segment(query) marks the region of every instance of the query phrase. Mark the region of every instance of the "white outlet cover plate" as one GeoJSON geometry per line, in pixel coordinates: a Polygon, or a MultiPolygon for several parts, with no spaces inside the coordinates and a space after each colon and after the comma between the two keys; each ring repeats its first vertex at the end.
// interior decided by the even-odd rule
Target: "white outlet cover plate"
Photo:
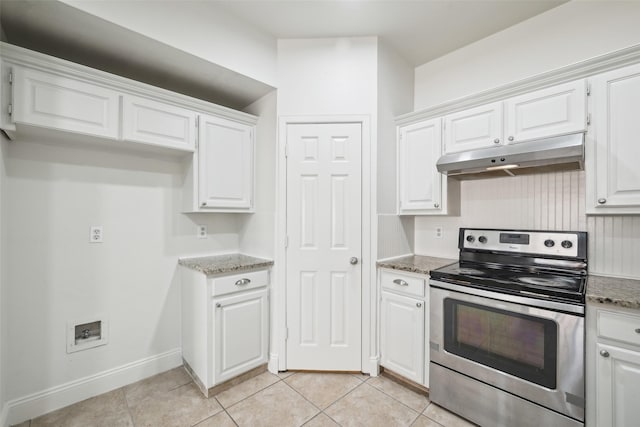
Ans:
{"type": "Polygon", "coordinates": [[[205,225],[198,225],[197,228],[197,237],[200,239],[206,239],[208,234],[207,231],[207,226],[205,225]]]}
{"type": "Polygon", "coordinates": [[[101,226],[91,226],[90,229],[90,243],[102,243],[103,241],[103,227],[101,226]]]}

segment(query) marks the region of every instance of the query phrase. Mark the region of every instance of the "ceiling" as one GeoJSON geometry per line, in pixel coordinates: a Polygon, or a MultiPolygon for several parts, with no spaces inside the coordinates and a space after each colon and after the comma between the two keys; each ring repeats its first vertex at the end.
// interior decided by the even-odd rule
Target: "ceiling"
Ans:
{"type": "Polygon", "coordinates": [[[420,65],[567,2],[569,0],[501,0],[497,1],[475,0],[355,0],[332,1],[328,0],[313,1],[303,0],[276,1],[272,0],[217,0],[212,3],[278,38],[307,38],[353,36],[378,36],[414,66],[420,65]]]}
{"type": "MultiPolygon", "coordinates": [[[[199,0],[215,13],[222,9],[275,38],[312,38],[354,36],[377,36],[415,67],[562,4],[568,0],[502,0],[496,1],[462,0],[294,0],[284,1],[262,0],[199,0]]],[[[241,109],[271,91],[273,87],[193,55],[109,22],[58,1],[26,0],[1,0],[0,5],[0,22],[4,40],[17,45],[233,108],[241,109]]],[[[122,0],[127,1],[146,1],[151,8],[156,1],[175,2],[177,7],[187,7],[189,0],[122,0]]]]}

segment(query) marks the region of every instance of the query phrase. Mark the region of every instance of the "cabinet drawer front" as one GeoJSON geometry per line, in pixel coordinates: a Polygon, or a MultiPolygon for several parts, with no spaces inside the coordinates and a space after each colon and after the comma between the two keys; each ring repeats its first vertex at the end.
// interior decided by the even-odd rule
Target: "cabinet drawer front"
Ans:
{"type": "Polygon", "coordinates": [[[421,297],[425,297],[426,280],[425,278],[421,278],[400,274],[390,271],[381,271],[381,287],[384,289],[400,293],[421,297]]]}
{"type": "Polygon", "coordinates": [[[15,76],[14,87],[14,113],[13,117],[15,122],[76,133],[117,139],[119,135],[119,94],[114,91],[78,80],[63,77],[38,71],[17,67],[14,71],[15,76]]]}
{"type": "Polygon", "coordinates": [[[195,124],[196,118],[196,113],[186,109],[143,98],[126,95],[123,98],[123,139],[130,141],[162,146],[188,151],[194,151],[196,130],[195,124]]]}
{"type": "Polygon", "coordinates": [[[640,346],[640,316],[638,317],[598,310],[597,319],[598,336],[632,344],[640,346]]]}
{"type": "Polygon", "coordinates": [[[221,277],[210,279],[213,283],[212,290],[212,296],[217,296],[267,286],[269,282],[269,274],[268,270],[263,270],[261,271],[252,271],[234,275],[221,277]]]}

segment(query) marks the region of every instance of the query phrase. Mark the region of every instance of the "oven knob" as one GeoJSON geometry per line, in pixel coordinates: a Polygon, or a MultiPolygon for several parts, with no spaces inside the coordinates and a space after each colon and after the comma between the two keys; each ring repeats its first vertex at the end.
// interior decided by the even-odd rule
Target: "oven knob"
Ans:
{"type": "Polygon", "coordinates": [[[487,242],[487,238],[484,236],[480,236],[478,239],[479,242],[484,244],[485,243],[487,242]]]}
{"type": "Polygon", "coordinates": [[[567,240],[565,240],[561,242],[561,246],[566,249],[570,249],[573,245],[571,241],[567,240]]]}
{"type": "Polygon", "coordinates": [[[475,241],[475,237],[472,235],[468,235],[466,238],[466,239],[469,243],[473,243],[475,241]]]}
{"type": "Polygon", "coordinates": [[[555,244],[554,240],[548,239],[544,241],[544,245],[549,248],[553,247],[555,244]]]}

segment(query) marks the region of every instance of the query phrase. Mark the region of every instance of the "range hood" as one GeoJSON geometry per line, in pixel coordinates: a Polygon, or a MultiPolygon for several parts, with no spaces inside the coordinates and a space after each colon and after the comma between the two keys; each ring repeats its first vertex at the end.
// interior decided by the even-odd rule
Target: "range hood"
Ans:
{"type": "Polygon", "coordinates": [[[577,133],[568,135],[525,142],[503,145],[457,153],[446,154],[438,160],[436,166],[438,171],[448,176],[464,179],[484,178],[509,175],[511,176],[541,172],[582,169],[584,161],[584,133],[577,133]]]}

